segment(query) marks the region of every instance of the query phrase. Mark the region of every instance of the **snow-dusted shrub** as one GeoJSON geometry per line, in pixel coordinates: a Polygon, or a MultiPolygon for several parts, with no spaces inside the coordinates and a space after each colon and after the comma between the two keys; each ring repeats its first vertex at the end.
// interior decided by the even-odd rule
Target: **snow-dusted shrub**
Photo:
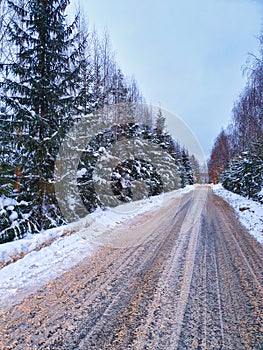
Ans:
{"type": "Polygon", "coordinates": [[[186,169],[177,151],[180,145],[175,144],[170,135],[164,134],[157,134],[155,130],[150,130],[141,125],[131,123],[122,125],[115,125],[110,129],[103,133],[98,134],[83,153],[81,157],[77,174],[79,191],[83,202],[88,210],[92,211],[99,206],[108,206],[113,207],[123,202],[127,202],[140,199],[185,186],[182,181],[181,169],[184,168],[184,173],[186,177],[192,168],[186,169]]]}
{"type": "Polygon", "coordinates": [[[27,202],[17,202],[15,199],[2,196],[0,198],[0,243],[4,243],[18,239],[23,238],[30,229],[27,217],[27,214],[24,214],[25,210],[27,207],[27,202]]]}
{"type": "Polygon", "coordinates": [[[222,185],[228,190],[241,195],[245,197],[251,198],[260,202],[263,202],[262,188],[263,186],[263,161],[262,152],[259,148],[255,151],[246,151],[241,153],[238,157],[231,161],[227,169],[223,173],[221,179],[222,185]]]}

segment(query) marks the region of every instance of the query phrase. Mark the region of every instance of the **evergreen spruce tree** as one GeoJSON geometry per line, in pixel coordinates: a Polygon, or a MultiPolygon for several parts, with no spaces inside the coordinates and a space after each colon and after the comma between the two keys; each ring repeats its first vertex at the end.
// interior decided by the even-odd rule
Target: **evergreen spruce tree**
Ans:
{"type": "Polygon", "coordinates": [[[86,207],[89,211],[93,211],[97,206],[117,206],[121,201],[126,202],[141,199],[145,197],[159,194],[172,189],[177,189],[181,187],[181,182],[176,150],[179,146],[174,142],[169,134],[163,134],[161,138],[156,135],[153,131],[145,129],[143,125],[130,123],[122,125],[117,124],[107,131],[97,135],[95,139],[89,144],[81,159],[79,166],[78,184],[82,199],[86,207]],[[125,147],[118,148],[118,156],[114,155],[114,163],[118,157],[120,159],[112,170],[112,147],[119,147],[116,142],[125,140],[125,147]],[[100,194],[95,193],[94,183],[100,190],[100,194]],[[100,166],[95,166],[98,161],[100,166]],[[92,180],[93,174],[95,181],[92,180]]]}
{"type": "Polygon", "coordinates": [[[190,157],[190,161],[192,169],[193,175],[193,179],[194,183],[201,183],[201,170],[199,162],[197,158],[193,155],[190,157]]]}
{"type": "Polygon", "coordinates": [[[162,112],[161,108],[159,108],[157,113],[156,122],[156,133],[158,136],[163,134],[165,126],[165,119],[166,121],[165,117],[162,112]]]}
{"type": "Polygon", "coordinates": [[[8,151],[16,168],[21,172],[20,188],[19,189],[20,197],[28,202],[28,219],[32,230],[41,230],[55,225],[62,222],[55,202],[53,186],[54,161],[61,139],[74,120],[74,114],[77,109],[76,89],[80,81],[79,72],[79,50],[75,49],[76,36],[75,31],[76,21],[68,26],[65,21],[65,12],[70,0],[29,0],[26,6],[21,6],[14,1],[7,0],[9,8],[14,14],[13,19],[10,23],[8,29],[9,39],[15,47],[15,60],[7,65],[1,64],[2,72],[6,73],[2,85],[2,99],[5,103],[1,105],[1,146],[5,149],[12,147],[8,151]]]}
{"type": "Polygon", "coordinates": [[[113,78],[113,84],[111,94],[112,92],[113,98],[113,104],[119,104],[123,103],[128,102],[127,99],[128,90],[126,84],[124,76],[121,70],[118,67],[117,72],[114,73],[113,78]]]}
{"type": "Polygon", "coordinates": [[[223,186],[227,189],[233,192],[241,195],[245,197],[251,198],[262,202],[262,195],[261,193],[263,185],[263,162],[262,143],[258,142],[258,143],[254,145],[254,150],[246,151],[243,152],[237,157],[231,161],[229,166],[222,175],[221,181],[223,186]]]}
{"type": "Polygon", "coordinates": [[[181,175],[182,187],[184,187],[187,185],[192,185],[194,182],[194,177],[192,167],[187,150],[184,148],[183,147],[181,154],[181,175]]]}

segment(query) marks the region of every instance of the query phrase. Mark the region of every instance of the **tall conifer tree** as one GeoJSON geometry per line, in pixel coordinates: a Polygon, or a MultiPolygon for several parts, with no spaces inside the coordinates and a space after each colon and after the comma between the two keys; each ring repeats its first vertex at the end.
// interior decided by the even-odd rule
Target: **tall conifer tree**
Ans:
{"type": "Polygon", "coordinates": [[[80,81],[80,67],[79,56],[80,47],[74,47],[78,34],[76,30],[77,18],[71,25],[67,25],[65,12],[70,0],[28,0],[27,3],[8,0],[8,7],[14,14],[8,28],[8,34],[15,51],[15,59],[7,65],[1,64],[2,71],[7,73],[2,84],[2,89],[4,105],[1,112],[1,141],[2,147],[12,146],[13,162],[21,173],[20,195],[29,202],[29,217],[33,226],[39,230],[54,225],[58,217],[52,183],[53,182],[54,162],[61,139],[74,120],[74,115],[77,108],[76,89],[80,81]]]}

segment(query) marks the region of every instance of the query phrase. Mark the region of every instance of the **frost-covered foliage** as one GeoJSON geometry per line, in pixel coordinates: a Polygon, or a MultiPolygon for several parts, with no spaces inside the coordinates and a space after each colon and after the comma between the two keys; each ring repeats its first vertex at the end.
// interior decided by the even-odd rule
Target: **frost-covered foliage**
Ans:
{"type": "Polygon", "coordinates": [[[234,106],[232,114],[232,122],[226,130],[222,130],[215,141],[208,164],[210,178],[215,185],[220,180],[225,188],[246,197],[252,198],[262,202],[262,189],[263,185],[262,181],[263,119],[263,33],[260,38],[260,57],[251,56],[253,57],[247,70],[248,78],[246,86],[234,106]]]}
{"type": "Polygon", "coordinates": [[[227,169],[223,173],[221,179],[223,186],[227,189],[233,192],[252,199],[259,201],[263,203],[263,197],[262,193],[263,183],[263,150],[262,146],[258,145],[258,147],[253,151],[245,151],[231,161],[227,169]]]}
{"type": "Polygon", "coordinates": [[[15,239],[22,238],[27,232],[31,232],[34,228],[30,226],[30,223],[28,219],[29,213],[28,203],[24,201],[18,202],[15,199],[6,197],[3,194],[0,198],[0,243],[3,243],[11,241],[15,239]]]}
{"type": "Polygon", "coordinates": [[[194,182],[194,174],[193,169],[187,150],[183,149],[181,153],[180,165],[181,179],[182,183],[182,187],[184,187],[188,185],[192,185],[194,182]]]}
{"type": "Polygon", "coordinates": [[[107,38],[100,42],[94,33],[88,33],[77,13],[72,23],[66,21],[69,0],[26,1],[12,0],[0,3],[1,14],[0,23],[0,91],[1,95],[0,104],[0,195],[13,196],[18,202],[26,201],[30,209],[27,218],[36,231],[60,225],[64,222],[56,200],[54,188],[54,164],[61,141],[69,129],[79,117],[108,103],[125,102],[136,102],[142,98],[134,79],[129,83],[115,63],[107,38]]]}
{"type": "Polygon", "coordinates": [[[79,164],[78,177],[79,190],[83,201],[89,211],[93,211],[97,206],[115,206],[121,203],[144,198],[164,192],[183,187],[188,184],[192,180],[193,172],[190,161],[186,152],[165,133],[156,133],[156,129],[152,130],[143,126],[138,124],[131,123],[128,125],[115,125],[109,130],[98,135],[88,146],[82,156],[79,164]]]}
{"type": "MultiPolygon", "coordinates": [[[[85,205],[89,212],[100,206],[133,200],[190,184],[194,180],[188,153],[182,150],[163,129],[165,125],[165,118],[159,113],[155,130],[152,125],[152,112],[143,106],[143,99],[135,80],[126,78],[117,65],[110,47],[107,35],[100,41],[96,34],[88,31],[77,13],[72,23],[67,23],[67,10],[70,0],[31,0],[25,1],[11,0],[0,2],[0,9],[4,8],[4,22],[1,14],[0,29],[4,36],[0,35],[0,193],[3,198],[12,198],[14,210],[5,205],[1,208],[0,228],[1,234],[1,242],[23,237],[26,232],[37,232],[63,224],[65,221],[55,193],[55,162],[60,148],[69,130],[87,115],[113,105],[116,106],[112,129],[95,133],[95,137],[84,151],[79,165],[78,180],[78,187],[85,205]],[[126,144],[113,169],[109,165],[112,156],[109,151],[121,141],[126,144]],[[124,114],[131,115],[130,125],[119,125],[119,117],[124,114]],[[109,178],[105,179],[99,171],[99,165],[106,161],[104,170],[108,170],[109,178]],[[142,106],[136,120],[134,111],[131,106],[138,103],[142,106]],[[173,176],[179,170],[180,176],[173,176]],[[104,185],[110,193],[104,192],[104,185]],[[124,111],[120,103],[126,106],[124,111]]],[[[72,208],[76,204],[72,196],[72,208]]]]}
{"type": "Polygon", "coordinates": [[[54,0],[44,1],[30,0],[26,2],[9,1],[8,5],[12,18],[5,29],[10,43],[14,50],[14,55],[8,60],[1,62],[2,73],[1,96],[1,148],[6,156],[4,160],[9,162],[8,167],[13,167],[16,182],[17,194],[17,202],[26,201],[30,208],[28,219],[37,231],[51,227],[62,223],[58,209],[54,210],[55,198],[53,187],[54,160],[62,137],[74,121],[75,107],[78,100],[75,90],[79,80],[80,57],[78,48],[73,43],[77,40],[76,21],[68,26],[65,21],[65,9],[70,1],[54,0]]]}

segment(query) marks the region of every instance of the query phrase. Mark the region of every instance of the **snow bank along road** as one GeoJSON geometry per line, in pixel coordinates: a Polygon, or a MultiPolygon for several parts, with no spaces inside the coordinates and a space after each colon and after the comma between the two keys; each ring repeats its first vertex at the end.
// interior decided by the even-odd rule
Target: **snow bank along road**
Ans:
{"type": "Polygon", "coordinates": [[[19,304],[5,310],[0,318],[1,349],[175,349],[263,349],[263,273],[263,248],[239,223],[234,212],[230,206],[207,187],[199,187],[193,191],[165,204],[154,214],[147,213],[138,220],[114,233],[115,237],[122,237],[122,234],[139,237],[147,231],[145,242],[141,237],[139,246],[113,248],[101,247],[75,267],[33,294],[27,297],[19,304]]]}

